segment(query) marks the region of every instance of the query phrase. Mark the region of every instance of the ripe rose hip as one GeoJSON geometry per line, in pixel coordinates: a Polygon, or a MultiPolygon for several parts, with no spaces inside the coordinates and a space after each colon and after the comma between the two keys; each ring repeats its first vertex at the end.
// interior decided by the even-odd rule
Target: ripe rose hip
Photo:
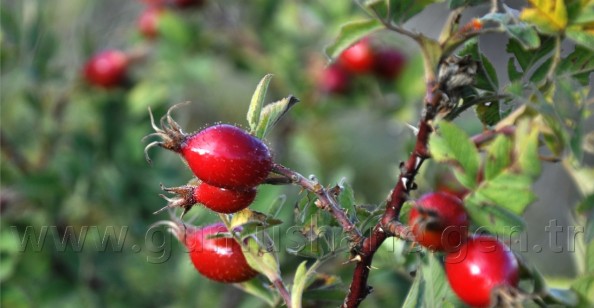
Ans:
{"type": "Polygon", "coordinates": [[[125,78],[128,62],[128,58],[126,54],[117,50],[106,50],[96,54],[86,62],[84,69],[84,75],[89,83],[98,86],[106,88],[111,88],[121,84],[125,78]]]}
{"type": "Polygon", "coordinates": [[[198,185],[188,185],[177,187],[160,187],[165,191],[177,195],[173,198],[169,198],[163,195],[160,195],[168,201],[168,205],[154,213],[158,213],[168,208],[173,208],[180,207],[184,209],[182,216],[186,214],[195,204],[199,203],[215,212],[228,214],[237,212],[246,208],[253,202],[257,193],[256,187],[242,190],[234,190],[216,187],[207,184],[203,182],[199,181],[198,185]]]}
{"type": "Polygon", "coordinates": [[[349,74],[342,68],[337,65],[332,65],[324,69],[321,77],[319,82],[321,90],[325,92],[334,94],[343,93],[347,92],[349,88],[350,78],[349,74]]]}
{"type": "Polygon", "coordinates": [[[235,213],[249,206],[254,201],[257,191],[255,188],[250,188],[243,190],[234,190],[216,187],[207,184],[203,182],[194,190],[194,197],[197,202],[218,213],[235,213]]]}
{"type": "Polygon", "coordinates": [[[232,238],[219,237],[217,238],[210,238],[208,237],[227,232],[226,227],[221,223],[217,223],[200,228],[187,226],[184,233],[184,229],[177,230],[177,237],[184,243],[188,250],[193,264],[200,274],[212,280],[224,283],[235,283],[244,282],[253,278],[259,273],[251,268],[247,262],[243,254],[241,246],[232,238]]]}
{"type": "Polygon", "coordinates": [[[448,280],[453,290],[463,302],[470,306],[481,307],[487,307],[493,304],[491,301],[493,291],[497,289],[502,290],[506,287],[516,287],[519,279],[519,273],[518,264],[512,252],[502,243],[493,237],[483,235],[469,238],[459,251],[449,253],[445,259],[445,269],[448,280]]]}
{"type": "Polygon", "coordinates": [[[343,51],[339,57],[338,63],[347,70],[353,73],[359,74],[368,72],[372,70],[374,65],[374,54],[371,46],[368,39],[363,39],[343,51]]]}
{"type": "Polygon", "coordinates": [[[256,186],[264,181],[272,168],[272,157],[266,145],[260,140],[250,135],[238,127],[224,124],[209,127],[187,138],[181,146],[181,152],[191,169],[197,177],[208,184],[224,188],[245,189],[256,186]]]}
{"type": "Polygon", "coordinates": [[[402,53],[396,50],[389,49],[378,50],[375,54],[374,67],[374,73],[379,77],[383,78],[387,80],[391,80],[395,79],[399,76],[403,69],[406,62],[406,59],[402,53]]]}
{"type": "Polygon", "coordinates": [[[450,251],[459,247],[466,239],[469,225],[468,216],[460,199],[452,195],[445,193],[437,192],[423,195],[412,208],[409,215],[409,224],[417,242],[423,246],[433,250],[442,251],[450,251]]]}
{"type": "Polygon", "coordinates": [[[147,150],[151,147],[157,145],[182,155],[195,175],[204,182],[213,186],[235,190],[245,190],[250,189],[262,183],[267,177],[272,168],[273,163],[271,154],[268,148],[261,140],[234,126],[225,124],[214,125],[196,133],[188,134],[183,133],[180,126],[170,117],[171,108],[166,117],[161,121],[163,128],[158,128],[151,119],[156,133],[151,135],[158,135],[164,140],[152,142],[145,149],[145,153],[149,162],[147,150]]]}
{"type": "Polygon", "coordinates": [[[149,7],[142,12],[138,20],[138,28],[140,32],[143,36],[147,38],[152,39],[156,38],[159,34],[158,25],[160,18],[163,14],[165,12],[163,8],[159,7],[149,7]]]}

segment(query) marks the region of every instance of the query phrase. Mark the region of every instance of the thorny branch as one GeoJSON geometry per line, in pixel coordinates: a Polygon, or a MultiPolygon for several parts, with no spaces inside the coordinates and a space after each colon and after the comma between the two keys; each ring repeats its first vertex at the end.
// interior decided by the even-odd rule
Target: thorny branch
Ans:
{"type": "Polygon", "coordinates": [[[274,164],[272,171],[277,174],[282,175],[290,179],[293,183],[302,187],[306,190],[317,195],[319,202],[318,206],[333,215],[349,237],[349,240],[356,246],[362,242],[363,237],[360,231],[348,217],[336,200],[334,195],[330,190],[325,188],[316,181],[308,179],[298,173],[279,164],[274,164]]]}
{"type": "Polygon", "coordinates": [[[348,294],[342,306],[343,307],[357,307],[366,296],[372,292],[372,287],[368,286],[367,282],[372,260],[375,252],[387,237],[395,235],[399,235],[408,238],[406,229],[397,221],[403,204],[407,199],[410,191],[415,188],[414,179],[424,161],[429,158],[429,154],[427,146],[430,134],[433,130],[431,123],[436,116],[439,103],[442,98],[442,94],[438,89],[438,85],[434,80],[430,79],[427,83],[427,89],[424,110],[419,125],[419,130],[414,150],[411,154],[407,161],[402,163],[400,167],[401,171],[398,180],[387,201],[386,209],[379,222],[373,229],[371,236],[364,239],[360,248],[359,255],[355,257],[358,260],[348,294]]]}

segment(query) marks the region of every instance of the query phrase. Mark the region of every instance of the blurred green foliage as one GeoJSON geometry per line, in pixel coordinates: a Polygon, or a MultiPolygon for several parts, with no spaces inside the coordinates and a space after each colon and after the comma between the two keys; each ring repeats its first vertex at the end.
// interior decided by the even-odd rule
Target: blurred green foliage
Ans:
{"type": "MultiPolygon", "coordinates": [[[[343,24],[370,18],[354,1],[292,1],[288,0],[212,1],[197,10],[170,9],[159,22],[159,38],[146,41],[137,31],[136,20],[145,5],[142,1],[26,0],[3,2],[0,7],[0,100],[1,104],[0,279],[1,305],[6,307],[195,306],[240,307],[266,306],[265,302],[234,287],[211,282],[197,274],[182,246],[158,223],[170,217],[151,214],[167,203],[158,197],[160,184],[179,187],[192,179],[192,174],[175,154],[157,149],[151,149],[152,167],[145,161],[142,138],[152,132],[147,109],[151,108],[156,117],[162,117],[174,103],[193,102],[174,111],[173,116],[188,133],[218,122],[232,123],[247,129],[246,114],[253,90],[264,75],[274,73],[264,103],[275,101],[292,94],[301,100],[265,138],[273,151],[275,160],[306,175],[313,174],[324,184],[333,185],[345,178],[355,194],[346,196],[345,206],[360,205],[353,210],[373,223],[378,213],[369,204],[381,204],[397,179],[399,162],[410,154],[414,133],[404,124],[417,122],[420,101],[425,91],[422,59],[410,41],[384,30],[371,34],[373,46],[397,48],[409,58],[399,79],[386,82],[368,75],[355,77],[347,95],[326,94],[319,89],[320,76],[328,63],[324,50],[338,35],[343,24]],[[93,53],[108,48],[124,49],[131,57],[129,80],[119,88],[107,90],[87,85],[82,76],[82,67],[93,53]]],[[[434,254],[410,254],[411,246],[392,238],[381,247],[374,260],[370,282],[375,292],[363,302],[363,307],[416,305],[419,293],[406,297],[411,284],[423,289],[436,279],[440,282],[438,294],[450,294],[434,254]]],[[[290,253],[303,242],[291,227],[295,218],[329,228],[331,234],[340,234],[330,222],[312,220],[312,201],[294,187],[261,186],[252,209],[264,212],[284,200],[278,217],[285,222],[271,231],[281,252],[280,265],[287,283],[303,260],[314,261],[290,253]]],[[[336,306],[343,301],[354,264],[344,264],[348,256],[344,249],[336,251],[339,257],[320,266],[317,278],[333,287],[304,293],[305,306],[336,306]]],[[[496,93],[504,82],[499,68],[481,53],[477,39],[464,46],[463,53],[482,58],[487,70],[481,74],[483,89],[496,93]]],[[[518,61],[523,71],[510,70],[509,78],[516,82],[506,90],[523,89],[519,82],[530,71],[533,79],[543,79],[546,69],[531,69],[533,64],[547,61],[518,61]]],[[[433,189],[440,167],[432,161],[423,167],[416,195],[433,189]]],[[[465,117],[458,124],[470,135],[482,131],[482,120],[489,124],[500,120],[499,110],[495,121],[465,117]]],[[[197,206],[188,215],[196,225],[219,220],[216,214],[197,206]]],[[[556,132],[581,152],[582,129],[575,129],[577,137],[566,134],[560,124],[556,132]]],[[[474,189],[479,157],[473,147],[472,155],[459,155],[460,162],[476,158],[467,185],[474,189]]],[[[411,11],[399,12],[403,22],[433,1],[417,1],[411,11]]],[[[528,55],[521,43],[510,43],[507,50],[516,57],[528,55]]],[[[573,58],[565,57],[560,67],[573,74],[573,58]]],[[[536,60],[552,51],[548,41],[543,41],[536,60]]],[[[553,124],[558,110],[541,110],[553,124]]],[[[503,141],[488,150],[509,153],[503,141]]],[[[489,166],[494,176],[511,162],[501,162],[501,166],[489,166]]],[[[579,59],[587,58],[589,50],[578,48],[574,52],[579,59]]],[[[580,117],[587,112],[566,109],[561,111],[580,117]]],[[[581,69],[576,77],[582,84],[588,81],[581,69]]],[[[450,1],[451,7],[479,1],[450,1]]],[[[333,247],[329,241],[319,245],[326,253],[333,247]]],[[[445,137],[443,143],[459,144],[458,139],[445,137]]],[[[493,21],[504,20],[506,16],[490,16],[493,21]]],[[[517,189],[530,190],[528,181],[517,189]]],[[[576,85],[563,92],[569,97],[576,85]]],[[[260,287],[271,287],[262,278],[260,287]]],[[[378,7],[383,1],[369,1],[378,7]]]]}
{"type": "MultiPolygon", "coordinates": [[[[189,132],[216,122],[234,123],[247,128],[245,116],[252,91],[265,73],[274,73],[266,103],[293,94],[302,100],[267,138],[277,160],[306,174],[316,174],[322,182],[333,183],[346,176],[357,188],[359,201],[380,202],[392,185],[398,157],[406,143],[398,140],[403,128],[394,125],[393,117],[412,119],[415,113],[403,106],[418,99],[423,90],[421,79],[415,95],[407,85],[406,102],[395,93],[398,81],[384,83],[365,76],[357,79],[349,96],[336,96],[320,92],[315,83],[327,62],[323,50],[336,34],[341,22],[364,17],[357,5],[348,1],[312,2],[262,0],[246,2],[215,1],[198,10],[171,10],[159,24],[161,35],[156,41],[145,41],[137,32],[135,21],[144,6],[141,1],[3,1],[1,8],[1,116],[2,162],[0,167],[2,227],[0,272],[2,307],[50,306],[229,306],[258,307],[266,304],[234,288],[205,280],[195,272],[182,246],[159,227],[155,239],[146,239],[150,225],[168,217],[151,213],[166,204],[158,195],[160,182],[167,186],[182,185],[191,179],[191,174],[174,154],[158,150],[151,151],[152,168],[144,160],[142,137],[151,132],[147,109],[150,105],[157,118],[176,102],[192,101],[173,115],[189,132]],[[136,56],[130,70],[130,82],[118,89],[106,90],[89,86],[82,78],[82,66],[94,52],[116,47],[136,56]],[[172,257],[161,265],[148,262],[161,256],[158,246],[163,240],[172,257]],[[45,234],[44,247],[33,247],[34,238],[24,239],[33,230],[36,237],[45,234]],[[105,234],[111,233],[111,243],[105,242],[105,234]],[[71,244],[59,244],[72,238],[71,244]]],[[[371,306],[402,302],[411,281],[404,272],[383,271],[372,278],[377,294],[366,303],[371,306]]],[[[298,190],[261,186],[255,209],[267,209],[280,193],[288,195],[281,214],[286,223],[275,233],[287,232],[292,219],[291,210],[297,199],[298,190]]],[[[320,271],[338,274],[348,281],[353,266],[337,262],[324,265],[320,271]]],[[[390,33],[378,33],[373,44],[395,46],[408,53],[390,33]]],[[[283,270],[290,274],[303,259],[285,254],[281,256],[283,270]]],[[[196,208],[189,215],[198,217],[194,224],[218,220],[215,214],[196,208]]],[[[344,285],[335,292],[334,300],[342,301],[345,291],[344,285]]],[[[392,258],[386,258],[381,267],[391,269],[392,258]]]]}

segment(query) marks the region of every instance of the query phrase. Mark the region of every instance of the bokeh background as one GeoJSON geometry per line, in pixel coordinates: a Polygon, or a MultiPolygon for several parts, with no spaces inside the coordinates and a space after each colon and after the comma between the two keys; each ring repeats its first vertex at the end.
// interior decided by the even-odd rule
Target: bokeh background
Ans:
{"type": "MultiPolygon", "coordinates": [[[[396,182],[398,163],[406,157],[414,138],[406,123],[415,124],[424,90],[421,64],[414,44],[390,32],[377,32],[370,39],[375,47],[396,49],[408,58],[399,78],[387,81],[366,75],[353,77],[346,95],[323,92],[320,86],[328,60],[323,52],[345,22],[365,18],[365,13],[353,1],[298,1],[294,0],[208,1],[203,7],[186,10],[172,9],[160,27],[162,32],[156,40],[147,40],[138,33],[137,18],[147,5],[141,1],[91,0],[6,0],[0,6],[0,57],[1,191],[0,279],[1,305],[7,307],[190,306],[237,307],[265,306],[263,302],[232,287],[206,280],[195,272],[182,246],[160,229],[149,226],[169,216],[151,214],[166,204],[159,196],[159,183],[174,187],[190,181],[192,174],[175,154],[157,149],[151,150],[152,167],[144,160],[142,137],[151,132],[147,107],[159,118],[175,103],[192,101],[174,112],[175,119],[189,132],[220,122],[247,127],[245,116],[251,95],[262,75],[274,73],[267,101],[273,101],[292,94],[301,99],[267,139],[277,161],[306,175],[313,174],[324,184],[333,184],[344,179],[353,186],[358,204],[380,204],[396,182]],[[82,77],[82,67],[93,53],[109,48],[120,49],[134,55],[127,84],[115,89],[102,89],[88,85],[82,77]],[[74,234],[77,238],[87,229],[82,246],[59,244],[74,234]],[[46,229],[47,233],[42,247],[33,244],[46,229]]],[[[526,251],[527,258],[555,283],[576,275],[577,270],[566,232],[560,237],[564,252],[551,251],[545,227],[554,218],[563,226],[579,225],[571,211],[579,198],[575,185],[561,164],[548,164],[534,188],[540,199],[526,212],[528,247],[542,245],[542,252],[526,251]]],[[[362,306],[400,306],[412,280],[403,268],[397,245],[385,245],[375,259],[370,281],[376,290],[362,306]]],[[[281,195],[287,197],[280,217],[286,222],[276,232],[282,235],[291,225],[293,208],[300,192],[294,188],[261,186],[254,208],[265,211],[281,195]]],[[[341,253],[321,270],[338,276],[338,288],[321,303],[336,307],[343,299],[353,266],[343,263],[349,255],[341,253]]],[[[437,37],[447,14],[444,5],[433,5],[406,26],[437,37]]],[[[497,67],[506,67],[505,35],[489,35],[480,41],[482,50],[497,67]]],[[[426,164],[415,196],[434,189],[438,173],[433,163],[426,164]]],[[[456,122],[473,135],[483,129],[470,110],[456,122]]],[[[288,279],[303,258],[281,253],[281,266],[288,279]]],[[[190,212],[195,224],[217,221],[217,215],[197,207],[190,212]]],[[[477,12],[489,9],[480,7],[463,15],[467,21],[477,12]]],[[[511,7],[522,7],[522,1],[509,1],[511,7]]],[[[505,70],[498,70],[499,80],[504,84],[505,70]]],[[[593,163],[591,154],[584,161],[593,163]]]]}

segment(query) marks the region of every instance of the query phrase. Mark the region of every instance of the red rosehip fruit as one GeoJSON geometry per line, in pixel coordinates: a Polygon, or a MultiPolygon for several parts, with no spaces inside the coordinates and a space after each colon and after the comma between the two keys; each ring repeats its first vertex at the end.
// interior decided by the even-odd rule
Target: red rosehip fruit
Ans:
{"type": "Polygon", "coordinates": [[[246,208],[254,201],[257,191],[255,188],[251,188],[243,190],[232,190],[209,185],[203,182],[196,187],[193,194],[195,201],[202,204],[213,211],[219,213],[234,213],[246,208]]]}
{"type": "Polygon", "coordinates": [[[363,39],[348,48],[342,52],[338,59],[338,63],[348,71],[356,74],[360,74],[369,72],[373,69],[374,63],[374,54],[371,46],[368,39],[363,39]]]}
{"type": "Polygon", "coordinates": [[[189,251],[190,257],[193,264],[200,274],[212,280],[224,283],[235,283],[244,282],[253,278],[259,273],[250,267],[246,260],[241,247],[233,238],[217,237],[219,238],[208,238],[228,231],[222,223],[217,223],[200,228],[188,226],[185,233],[181,238],[185,238],[184,242],[189,251]]]}
{"type": "Polygon", "coordinates": [[[116,50],[106,50],[96,54],[86,62],[84,69],[84,74],[86,79],[90,84],[106,88],[111,88],[119,85],[124,81],[128,64],[128,57],[124,52],[116,50]]]}
{"type": "Polygon", "coordinates": [[[459,251],[449,253],[445,259],[445,271],[451,287],[461,300],[468,305],[476,307],[488,307],[492,305],[491,301],[494,290],[509,287],[517,287],[519,278],[519,269],[517,261],[512,252],[502,243],[493,237],[483,235],[469,238],[459,251]]]}
{"type": "Polygon", "coordinates": [[[405,56],[400,52],[396,50],[390,49],[382,49],[384,50],[379,50],[375,53],[374,66],[374,73],[379,77],[388,80],[394,80],[399,76],[403,69],[406,62],[405,56]]]}
{"type": "Polygon", "coordinates": [[[437,192],[423,195],[412,208],[409,215],[409,224],[417,242],[421,245],[430,249],[440,251],[450,251],[459,248],[462,243],[466,240],[469,224],[469,220],[463,204],[461,200],[454,196],[446,193],[437,192]]]}
{"type": "Polygon", "coordinates": [[[153,39],[157,37],[159,33],[159,29],[158,26],[160,18],[163,14],[165,12],[163,8],[154,6],[156,7],[150,7],[144,10],[141,14],[138,20],[138,24],[137,25],[140,32],[143,36],[149,39],[153,39]]]}
{"type": "Polygon", "coordinates": [[[198,179],[212,186],[234,190],[248,190],[260,184],[268,177],[273,165],[272,156],[267,146],[259,139],[239,128],[228,124],[220,124],[209,127],[201,131],[190,134],[184,133],[181,128],[170,116],[171,111],[176,105],[169,110],[166,116],[161,121],[161,128],[156,126],[151,114],[151,122],[155,133],[148,136],[159,136],[162,140],[153,142],[145,147],[145,154],[147,161],[151,161],[148,155],[148,149],[154,146],[159,146],[178,153],[182,156],[198,179]]]}
{"type": "Polygon", "coordinates": [[[324,92],[334,94],[344,93],[348,91],[350,82],[350,77],[348,72],[347,72],[341,67],[337,65],[331,65],[325,69],[320,77],[319,83],[320,89],[324,92]]]}
{"type": "Polygon", "coordinates": [[[221,124],[209,127],[195,134],[188,136],[181,145],[181,153],[196,176],[204,182],[214,186],[232,189],[249,189],[262,183],[267,177],[272,167],[272,157],[268,148],[261,140],[234,126],[225,124],[221,124]]]}

